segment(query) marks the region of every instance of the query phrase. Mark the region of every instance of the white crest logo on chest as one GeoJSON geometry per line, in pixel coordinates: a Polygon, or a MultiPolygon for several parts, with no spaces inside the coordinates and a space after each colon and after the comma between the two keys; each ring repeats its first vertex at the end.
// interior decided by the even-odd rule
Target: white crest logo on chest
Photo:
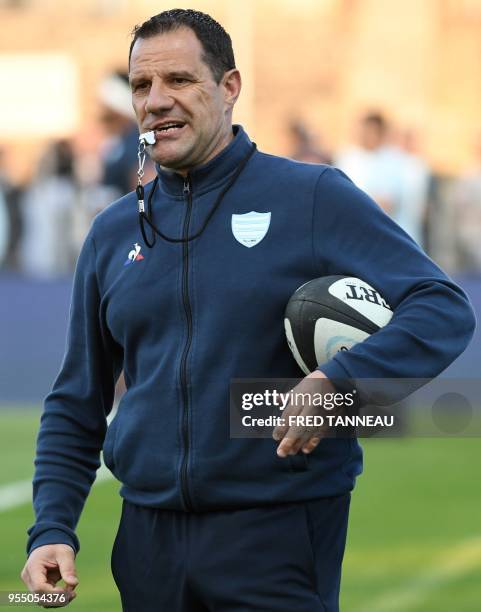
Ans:
{"type": "Polygon", "coordinates": [[[271,212],[262,213],[251,211],[244,214],[232,214],[231,226],[233,235],[238,242],[244,246],[250,248],[258,244],[266,235],[270,226],[271,216],[271,212]]]}

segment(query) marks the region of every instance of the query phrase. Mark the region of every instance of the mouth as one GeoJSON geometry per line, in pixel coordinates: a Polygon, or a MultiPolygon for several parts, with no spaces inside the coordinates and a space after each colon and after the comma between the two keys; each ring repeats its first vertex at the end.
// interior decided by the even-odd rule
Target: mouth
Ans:
{"type": "Polygon", "coordinates": [[[156,126],[153,130],[157,139],[162,138],[169,136],[174,136],[180,133],[186,125],[185,123],[181,122],[170,122],[160,125],[156,126]]]}

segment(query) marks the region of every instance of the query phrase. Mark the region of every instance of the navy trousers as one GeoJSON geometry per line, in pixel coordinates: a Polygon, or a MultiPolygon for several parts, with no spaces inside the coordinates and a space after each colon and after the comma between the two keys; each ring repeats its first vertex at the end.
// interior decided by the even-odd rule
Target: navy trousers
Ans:
{"type": "Polygon", "coordinates": [[[348,493],[342,496],[320,499],[303,503],[282,504],[241,510],[198,513],[188,513],[137,506],[124,500],[121,519],[112,552],[112,572],[120,593],[124,612],[242,612],[253,611],[276,612],[338,612],[341,568],[345,546],[350,498],[348,493]]]}

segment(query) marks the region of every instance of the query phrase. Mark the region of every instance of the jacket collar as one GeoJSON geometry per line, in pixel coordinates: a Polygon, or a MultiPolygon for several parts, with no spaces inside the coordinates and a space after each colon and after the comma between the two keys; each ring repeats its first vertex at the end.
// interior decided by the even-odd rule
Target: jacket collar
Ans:
{"type": "MultiPolygon", "coordinates": [[[[234,138],[225,148],[206,164],[195,167],[189,173],[192,192],[198,194],[217,188],[222,182],[232,174],[253,145],[246,133],[240,125],[233,125],[234,138]]],[[[155,164],[156,171],[159,178],[159,186],[163,192],[176,196],[183,196],[184,176],[155,164]]]]}

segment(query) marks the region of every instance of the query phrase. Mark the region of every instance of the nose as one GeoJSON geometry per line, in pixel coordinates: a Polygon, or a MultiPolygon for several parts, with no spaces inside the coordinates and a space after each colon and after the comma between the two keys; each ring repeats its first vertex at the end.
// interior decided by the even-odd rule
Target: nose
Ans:
{"type": "Polygon", "coordinates": [[[168,93],[167,88],[160,80],[154,79],[151,84],[150,90],[145,103],[145,109],[147,113],[158,114],[170,110],[174,106],[175,102],[174,98],[168,93]]]}

